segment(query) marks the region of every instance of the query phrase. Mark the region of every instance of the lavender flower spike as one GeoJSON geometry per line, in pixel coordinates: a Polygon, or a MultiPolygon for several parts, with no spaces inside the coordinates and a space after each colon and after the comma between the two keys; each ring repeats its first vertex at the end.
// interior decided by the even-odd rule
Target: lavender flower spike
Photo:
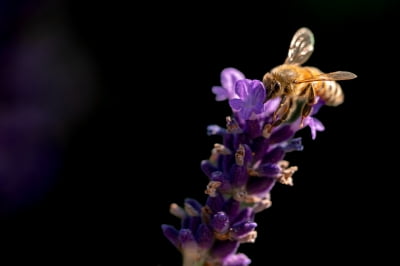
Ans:
{"type": "Polygon", "coordinates": [[[256,214],[270,207],[272,203],[270,194],[275,184],[294,185],[293,175],[298,170],[297,166],[291,166],[289,162],[283,159],[288,152],[297,152],[303,150],[302,139],[295,136],[297,132],[306,126],[310,126],[312,139],[316,138],[316,131],[323,131],[324,127],[320,121],[313,117],[324,104],[320,99],[306,117],[300,115],[272,126],[278,112],[283,105],[280,100],[284,97],[276,97],[266,100],[266,95],[271,95],[264,86],[260,80],[245,79],[241,72],[232,68],[222,70],[221,77],[222,87],[216,86],[211,89],[216,95],[216,101],[228,100],[233,113],[226,117],[226,128],[216,125],[212,125],[207,128],[208,135],[217,135],[222,139],[221,144],[215,144],[208,160],[201,161],[201,168],[209,181],[202,189],[208,197],[202,203],[190,198],[186,198],[183,209],[176,204],[171,205],[170,212],[181,220],[181,228],[177,229],[168,225],[163,225],[162,230],[167,239],[183,254],[183,266],[247,266],[252,262],[245,254],[237,253],[241,244],[255,243],[257,235],[257,224],[254,220],[256,214]]]}

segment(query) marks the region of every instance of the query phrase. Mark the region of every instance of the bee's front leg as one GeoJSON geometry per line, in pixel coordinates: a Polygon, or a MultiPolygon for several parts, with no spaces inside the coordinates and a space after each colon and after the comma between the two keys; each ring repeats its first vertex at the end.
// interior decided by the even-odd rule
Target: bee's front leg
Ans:
{"type": "Polygon", "coordinates": [[[271,124],[266,124],[263,131],[263,136],[267,138],[269,138],[273,129],[278,126],[280,125],[288,119],[293,103],[293,99],[292,97],[282,96],[281,104],[280,105],[274,113],[271,124]]]}
{"type": "Polygon", "coordinates": [[[287,96],[286,95],[282,95],[280,103],[278,107],[275,111],[273,115],[273,122],[277,120],[278,114],[279,113],[283,114],[282,113],[286,111],[282,111],[283,109],[283,107],[287,99],[287,96]]]}
{"type": "Polygon", "coordinates": [[[283,103],[287,105],[284,108],[281,104],[277,111],[279,110],[281,111],[278,120],[274,115],[274,120],[272,124],[272,127],[274,127],[278,126],[287,120],[291,111],[293,104],[293,98],[291,97],[282,96],[285,97],[285,102],[283,103]]]}

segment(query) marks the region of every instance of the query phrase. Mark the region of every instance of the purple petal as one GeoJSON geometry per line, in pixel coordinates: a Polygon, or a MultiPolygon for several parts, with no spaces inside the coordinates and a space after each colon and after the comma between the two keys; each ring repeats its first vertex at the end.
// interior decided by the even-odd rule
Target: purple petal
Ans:
{"type": "Polygon", "coordinates": [[[314,124],[315,129],[318,131],[324,131],[325,129],[324,125],[319,120],[315,118],[313,118],[314,124]]]}
{"type": "Polygon", "coordinates": [[[263,103],[261,102],[256,103],[253,107],[253,110],[255,114],[260,114],[262,113],[264,109],[263,108],[263,103]]]}
{"type": "Polygon", "coordinates": [[[231,99],[229,102],[230,107],[234,110],[237,111],[238,111],[242,110],[244,106],[244,102],[240,99],[231,99]]]}
{"type": "Polygon", "coordinates": [[[179,231],[172,226],[164,224],[162,226],[162,230],[165,237],[177,248],[179,247],[179,241],[178,239],[179,231]]]}
{"type": "Polygon", "coordinates": [[[236,82],[235,91],[239,98],[243,99],[248,97],[249,93],[249,89],[251,86],[252,80],[247,79],[243,79],[236,82]]]}
{"type": "Polygon", "coordinates": [[[314,140],[316,137],[316,132],[319,131],[324,131],[325,129],[325,128],[321,122],[317,119],[312,117],[307,117],[305,123],[305,124],[309,126],[311,130],[312,139],[314,140]]]}
{"type": "Polygon", "coordinates": [[[216,241],[211,251],[213,257],[214,256],[220,258],[224,258],[227,256],[236,252],[239,246],[239,242],[237,241],[233,241],[227,240],[225,241],[216,241]]]}
{"type": "Polygon", "coordinates": [[[260,120],[264,119],[268,117],[271,117],[278,107],[280,103],[280,97],[276,97],[272,99],[271,99],[264,103],[263,102],[262,112],[256,116],[260,120]]]}
{"type": "Polygon", "coordinates": [[[219,233],[226,233],[229,228],[230,223],[229,222],[229,218],[227,214],[223,212],[219,212],[213,215],[213,216],[210,224],[214,230],[215,231],[219,233]]]}
{"type": "Polygon", "coordinates": [[[234,92],[236,82],[245,78],[244,74],[238,70],[234,68],[225,68],[221,73],[221,77],[220,75],[222,87],[226,88],[229,91],[234,92]]]}
{"type": "Polygon", "coordinates": [[[280,104],[281,99],[280,97],[276,97],[276,98],[268,100],[268,101],[264,103],[264,111],[266,115],[267,116],[272,115],[276,110],[280,104]]]}
{"type": "Polygon", "coordinates": [[[315,115],[324,104],[325,106],[325,102],[320,98],[318,98],[317,103],[314,105],[313,106],[312,110],[311,115],[315,115]]]}
{"type": "Polygon", "coordinates": [[[251,261],[245,254],[239,253],[241,254],[232,254],[228,256],[223,260],[222,265],[223,266],[248,266],[251,262],[251,261]]]}
{"type": "Polygon", "coordinates": [[[217,101],[221,101],[225,100],[229,98],[229,94],[227,90],[227,89],[224,88],[219,86],[213,86],[212,89],[212,91],[216,96],[215,100],[217,101]]]}
{"type": "Polygon", "coordinates": [[[242,108],[239,112],[240,118],[242,118],[244,120],[248,120],[251,116],[253,112],[253,109],[246,107],[242,108]]]}
{"type": "Polygon", "coordinates": [[[266,97],[266,91],[261,81],[257,80],[253,80],[250,85],[251,85],[252,94],[255,100],[256,98],[257,102],[259,102],[261,103],[261,107],[259,108],[262,108],[264,101],[266,97]]]}

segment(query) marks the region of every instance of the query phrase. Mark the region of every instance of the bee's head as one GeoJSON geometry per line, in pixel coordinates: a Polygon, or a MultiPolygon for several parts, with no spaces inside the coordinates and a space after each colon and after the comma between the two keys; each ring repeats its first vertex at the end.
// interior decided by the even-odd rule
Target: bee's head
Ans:
{"type": "Polygon", "coordinates": [[[266,100],[279,96],[283,93],[281,84],[274,75],[268,72],[268,73],[265,74],[263,78],[263,83],[266,89],[267,95],[266,100]]]}

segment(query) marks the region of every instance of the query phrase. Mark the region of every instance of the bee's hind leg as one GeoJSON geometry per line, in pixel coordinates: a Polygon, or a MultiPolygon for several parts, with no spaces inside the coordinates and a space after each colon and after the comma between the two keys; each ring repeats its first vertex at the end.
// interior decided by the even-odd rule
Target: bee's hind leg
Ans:
{"type": "Polygon", "coordinates": [[[312,108],[316,101],[315,91],[311,83],[304,89],[306,90],[305,92],[306,102],[303,107],[302,111],[302,115],[301,120],[300,127],[303,127],[304,121],[304,119],[310,115],[312,111],[312,108]]]}

